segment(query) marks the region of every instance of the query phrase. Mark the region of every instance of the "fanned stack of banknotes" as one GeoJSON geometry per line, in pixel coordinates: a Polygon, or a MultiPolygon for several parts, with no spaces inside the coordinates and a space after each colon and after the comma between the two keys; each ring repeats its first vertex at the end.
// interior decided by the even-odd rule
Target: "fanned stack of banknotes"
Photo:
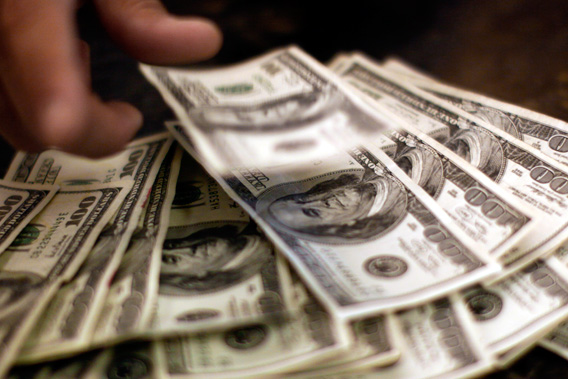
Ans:
{"type": "Polygon", "coordinates": [[[0,377],[17,378],[447,378],[478,376],[506,367],[538,344],[568,358],[568,232],[568,123],[522,108],[447,85],[393,58],[378,63],[360,53],[340,54],[326,67],[293,45],[232,67],[198,70],[140,65],[140,69],[173,109],[178,119],[166,124],[169,131],[134,141],[121,153],[102,160],[90,160],[55,151],[16,154],[0,187],[0,377]]]}

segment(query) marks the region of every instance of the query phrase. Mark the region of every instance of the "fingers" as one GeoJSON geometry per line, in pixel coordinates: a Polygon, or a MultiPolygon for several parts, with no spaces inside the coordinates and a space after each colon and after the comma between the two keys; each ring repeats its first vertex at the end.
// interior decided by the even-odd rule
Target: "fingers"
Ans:
{"type": "Polygon", "coordinates": [[[219,51],[222,41],[221,32],[213,23],[205,19],[193,18],[183,18],[169,15],[159,0],[94,0],[102,20],[109,32],[124,49],[137,59],[148,63],[157,64],[189,63],[210,58],[219,51]]]}
{"type": "Polygon", "coordinates": [[[75,0],[0,0],[0,82],[4,104],[0,111],[11,123],[0,123],[0,132],[17,147],[33,150],[55,147],[74,153],[90,156],[106,155],[120,149],[134,134],[141,124],[141,116],[136,110],[125,104],[106,104],[91,93],[84,62],[85,53],[77,41],[75,26],[75,0]]]}

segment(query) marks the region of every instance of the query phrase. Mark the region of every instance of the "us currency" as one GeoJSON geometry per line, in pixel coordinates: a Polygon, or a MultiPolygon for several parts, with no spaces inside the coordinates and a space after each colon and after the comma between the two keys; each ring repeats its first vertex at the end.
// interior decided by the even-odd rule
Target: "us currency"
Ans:
{"type": "Polygon", "coordinates": [[[158,280],[163,242],[167,231],[167,222],[175,190],[175,184],[178,176],[182,149],[170,149],[161,166],[145,204],[143,213],[138,226],[131,239],[129,246],[113,279],[94,333],[92,344],[97,345],[109,344],[147,329],[150,325],[152,313],[155,309],[158,291],[158,280]]]}
{"type": "Polygon", "coordinates": [[[510,351],[525,346],[532,346],[568,316],[568,267],[552,256],[545,261],[538,260],[512,276],[504,280],[486,287],[475,287],[463,292],[463,297],[469,308],[475,317],[480,339],[489,351],[497,355],[506,354],[510,351]]]}
{"type": "Polygon", "coordinates": [[[507,133],[481,120],[474,118],[466,112],[419,89],[402,82],[370,61],[361,56],[353,56],[350,60],[341,65],[341,76],[349,82],[367,92],[372,94],[378,107],[386,113],[423,131],[465,159],[508,192],[524,202],[526,206],[538,209],[541,217],[539,232],[530,234],[518,249],[513,249],[503,261],[507,265],[502,275],[508,275],[539,257],[551,253],[565,240],[568,233],[568,205],[564,183],[568,182],[568,171],[558,162],[507,133]]]}
{"type": "Polygon", "coordinates": [[[462,160],[451,151],[431,138],[407,125],[400,125],[399,129],[386,132],[384,139],[378,139],[373,143],[382,149],[418,184],[439,204],[465,233],[494,256],[498,258],[510,253],[529,233],[540,233],[539,226],[540,219],[537,212],[521,203],[476,169],[462,160]]]}
{"type": "Polygon", "coordinates": [[[137,140],[128,145],[124,151],[107,159],[95,161],[71,156],[52,151],[43,152],[38,156],[17,155],[8,172],[13,178],[28,179],[34,181],[39,179],[63,183],[98,182],[112,182],[121,178],[129,178],[135,181],[133,186],[113,219],[109,222],[76,275],[58,291],[56,297],[45,311],[44,316],[31,333],[17,360],[22,363],[30,363],[70,354],[89,348],[94,329],[109,288],[108,284],[118,267],[142,212],[142,206],[148,195],[159,168],[172,142],[171,136],[165,132],[157,135],[137,140]]]}
{"type": "Polygon", "coordinates": [[[386,61],[383,67],[388,70],[393,70],[420,88],[428,92],[493,125],[530,145],[536,149],[564,164],[568,164],[568,123],[527,109],[482,95],[448,85],[424,76],[412,67],[399,61],[386,61]]]}
{"type": "Polygon", "coordinates": [[[354,146],[369,136],[377,134],[377,129],[389,128],[389,121],[352,93],[333,73],[295,46],[272,52],[250,61],[223,69],[201,71],[141,65],[141,71],[160,92],[167,103],[172,107],[185,130],[195,142],[197,151],[210,166],[222,172],[229,166],[249,166],[261,162],[268,166],[321,158],[336,151],[337,147],[354,146]]]}
{"type": "Polygon", "coordinates": [[[394,327],[394,316],[390,315],[389,316],[381,315],[354,322],[350,324],[350,328],[352,335],[352,342],[348,352],[340,357],[336,357],[315,367],[297,373],[298,377],[317,376],[334,373],[339,373],[355,371],[360,371],[371,368],[388,366],[393,364],[401,357],[401,352],[394,344],[392,336],[392,331],[394,327]]]}
{"type": "Polygon", "coordinates": [[[170,214],[167,235],[163,247],[157,307],[152,329],[156,333],[203,331],[255,322],[268,317],[286,317],[286,313],[294,311],[288,267],[283,258],[276,254],[273,246],[241,207],[226,194],[216,181],[203,170],[189,155],[185,154],[182,158],[180,175],[177,182],[175,196],[170,214]]]}
{"type": "MultiPolygon", "coordinates": [[[[314,293],[340,318],[353,319],[379,314],[383,311],[408,307],[468,286],[498,272],[500,268],[485,252],[453,225],[453,221],[421,188],[411,181],[381,149],[371,146],[372,152],[362,148],[354,148],[349,152],[338,151],[334,156],[327,156],[323,159],[273,168],[261,165],[231,168],[231,174],[220,175],[210,171],[223,186],[257,221],[297,270],[314,293]]],[[[188,151],[192,150],[191,141],[181,128],[170,125],[172,131],[188,151]]]]}
{"type": "Polygon", "coordinates": [[[463,378],[478,377],[491,370],[494,361],[492,356],[486,351],[476,338],[476,330],[462,302],[457,298],[441,300],[397,314],[394,333],[403,352],[399,360],[392,366],[349,374],[327,375],[316,378],[323,379],[333,379],[400,378],[411,379],[434,378],[463,378]]]}
{"type": "MultiPolygon", "coordinates": [[[[166,378],[159,375],[154,350],[150,341],[146,341],[139,340],[124,343],[101,351],[96,362],[88,365],[87,370],[75,379],[113,379],[126,378],[139,379],[166,378]]],[[[86,361],[84,365],[89,364],[86,361]]],[[[52,378],[57,379],[57,377],[52,378]]]]}
{"type": "Polygon", "coordinates": [[[0,257],[0,289],[2,301],[2,309],[0,313],[0,378],[4,375],[13,363],[24,340],[61,284],[72,277],[94,244],[99,233],[117,210],[132,185],[131,181],[122,181],[111,184],[62,188],[46,207],[31,221],[7,250],[0,257]]]}
{"type": "Polygon", "coordinates": [[[24,228],[49,202],[58,190],[59,186],[39,185],[29,185],[2,180],[0,180],[0,255],[12,243],[17,236],[24,228]]]}
{"type": "Polygon", "coordinates": [[[271,374],[284,373],[312,365],[343,353],[349,345],[349,337],[346,329],[341,325],[307,292],[302,283],[298,281],[293,284],[295,295],[299,302],[301,312],[292,319],[273,322],[265,322],[249,326],[239,327],[213,333],[174,338],[156,342],[156,356],[160,377],[183,378],[230,378],[266,376],[271,374]]]}
{"type": "MultiPolygon", "coordinates": [[[[546,337],[539,341],[540,345],[557,354],[568,360],[568,319],[567,319],[550,332],[546,337]]],[[[568,250],[565,245],[564,248],[556,252],[554,256],[564,265],[568,267],[568,250]]]]}

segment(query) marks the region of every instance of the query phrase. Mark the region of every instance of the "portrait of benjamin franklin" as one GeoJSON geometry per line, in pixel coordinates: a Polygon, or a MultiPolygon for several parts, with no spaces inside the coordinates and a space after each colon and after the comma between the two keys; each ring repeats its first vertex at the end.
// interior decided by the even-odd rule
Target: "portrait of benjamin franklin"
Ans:
{"type": "Polygon", "coordinates": [[[42,293],[41,287],[46,283],[44,279],[31,272],[11,273],[8,272],[0,274],[0,321],[7,323],[9,319],[21,317],[29,308],[37,298],[38,294],[42,293]]]}
{"type": "Polygon", "coordinates": [[[392,157],[397,164],[409,177],[432,197],[436,199],[442,189],[444,182],[443,164],[438,154],[422,145],[416,146],[405,146],[392,157]]]}
{"type": "Polygon", "coordinates": [[[495,136],[488,132],[480,128],[473,128],[469,129],[464,129],[460,130],[449,139],[444,145],[449,148],[461,157],[480,170],[494,181],[502,176],[506,160],[501,145],[495,136]]]}
{"type": "Polygon", "coordinates": [[[502,130],[518,139],[522,140],[523,138],[522,134],[515,123],[508,114],[495,108],[483,106],[463,99],[459,104],[459,107],[471,114],[477,117],[502,130]]]}
{"type": "Polygon", "coordinates": [[[291,191],[295,192],[264,201],[256,208],[277,230],[298,235],[304,238],[326,243],[360,243],[379,236],[400,221],[406,213],[406,192],[402,185],[389,176],[374,176],[362,180],[357,174],[342,174],[335,178],[322,181],[302,191],[298,191],[306,183],[288,183],[282,192],[291,191]]]}
{"type": "Polygon", "coordinates": [[[165,240],[163,248],[159,292],[168,295],[186,295],[199,294],[216,291],[233,285],[249,278],[260,271],[263,265],[271,258],[272,250],[268,241],[256,231],[256,227],[251,224],[245,228],[234,225],[220,225],[198,230],[180,238],[170,238],[165,240]]]}

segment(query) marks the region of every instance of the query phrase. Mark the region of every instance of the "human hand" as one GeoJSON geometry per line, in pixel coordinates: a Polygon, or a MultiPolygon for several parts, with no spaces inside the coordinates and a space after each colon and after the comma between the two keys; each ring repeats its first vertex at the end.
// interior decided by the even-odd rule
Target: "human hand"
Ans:
{"type": "MultiPolygon", "coordinates": [[[[47,148],[53,148],[90,157],[100,157],[118,151],[131,139],[142,124],[142,115],[130,104],[115,101],[103,102],[91,91],[87,48],[78,38],[75,15],[79,2],[75,0],[0,0],[0,134],[17,149],[29,151],[40,151],[47,148]]],[[[169,15],[159,0],[93,0],[103,24],[116,42],[136,59],[153,64],[189,63],[209,58],[219,50],[222,37],[217,27],[207,20],[195,18],[183,18],[169,15]]]]}

